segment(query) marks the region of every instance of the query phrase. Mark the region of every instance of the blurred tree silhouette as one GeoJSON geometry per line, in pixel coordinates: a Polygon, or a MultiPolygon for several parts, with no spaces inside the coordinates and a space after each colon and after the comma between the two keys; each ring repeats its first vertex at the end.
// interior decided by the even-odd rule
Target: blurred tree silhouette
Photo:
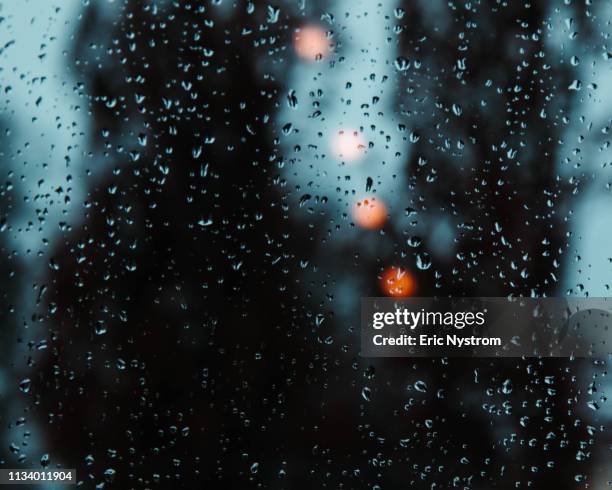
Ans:
{"type": "MultiPolygon", "coordinates": [[[[408,185],[414,189],[423,204],[416,203],[417,211],[434,211],[449,218],[456,232],[453,245],[455,257],[435,263],[435,273],[422,273],[419,277],[422,295],[475,296],[548,296],[558,293],[565,253],[569,246],[565,215],[572,190],[558,170],[560,140],[564,139],[564,120],[571,116],[572,102],[568,88],[573,78],[571,67],[552,48],[546,27],[552,13],[547,3],[471,3],[461,7],[449,3],[447,7],[432,3],[404,4],[406,14],[402,36],[401,62],[408,65],[399,99],[408,127],[413,127],[414,152],[410,165],[408,185]]],[[[557,487],[574,488],[576,473],[588,473],[587,467],[577,471],[576,456],[582,440],[589,437],[588,428],[577,426],[574,408],[582,391],[571,381],[584,363],[558,360],[451,360],[457,372],[421,360],[417,366],[429,375],[432,385],[448,391],[444,407],[438,406],[428,417],[433,420],[444,420],[440,433],[455,433],[446,444],[465,442],[466,459],[441,457],[459,479],[456,483],[473,487],[506,486],[505,480],[539,488],[557,487]],[[473,381],[477,377],[498,387],[493,399],[473,381]],[[500,397],[500,386],[508,379],[518,390],[500,397]],[[552,391],[540,379],[549,375],[560,381],[552,391]],[[510,416],[494,422],[496,415],[510,416]],[[478,473],[482,483],[474,481],[478,473]]],[[[583,14],[575,13],[578,24],[585,25],[583,14]]],[[[584,28],[586,41],[590,29],[584,28]]]]}
{"type": "MultiPolygon", "coordinates": [[[[272,454],[287,443],[286,389],[296,375],[295,357],[303,348],[291,324],[308,315],[293,286],[299,281],[297,253],[288,243],[300,243],[299,231],[289,226],[272,139],[271,115],[278,97],[275,79],[266,69],[267,60],[280,50],[279,38],[287,28],[271,21],[268,8],[243,9],[215,14],[197,5],[172,3],[160,8],[136,1],[123,12],[105,43],[93,39],[106,36],[104,18],[94,6],[88,9],[76,55],[89,91],[98,140],[91,142],[106,151],[120,141],[131,145],[106,180],[93,188],[87,203],[84,223],[57,250],[58,272],[52,276],[53,355],[41,376],[42,404],[52,420],[49,444],[80,470],[90,472],[94,481],[113,480],[121,487],[160,480],[160,484],[193,488],[196,481],[220,479],[228,487],[255,473],[252,465],[263,455],[257,441],[264,436],[272,454]],[[106,51],[97,58],[86,51],[94,46],[106,51]]],[[[256,477],[270,478],[284,466],[280,459],[263,467],[256,477]]]]}
{"type": "MultiPolygon", "coordinates": [[[[568,363],[474,360],[393,360],[375,365],[354,358],[354,348],[325,345],[316,332],[318,305],[325,304],[328,291],[306,282],[300,263],[313,256],[317,240],[290,219],[289,193],[279,168],[273,115],[282,99],[280,76],[291,60],[284,50],[294,21],[274,7],[249,4],[205,8],[198,2],[129,2],[111,21],[95,6],[88,7],[75,51],[76,64],[90,98],[96,138],[90,143],[104,153],[112,168],[90,191],[83,221],[58,247],[50,277],[49,320],[52,348],[32,388],[40,398],[40,415],[49,420],[47,435],[53,456],[95,483],[114,483],[118,488],[199,487],[240,488],[250,484],[283,488],[406,486],[505,487],[508,479],[526,486],[572,488],[576,465],[573,459],[584,428],[576,429],[565,400],[577,395],[570,381],[575,369],[568,363]],[[406,401],[406,373],[427,378],[431,387],[423,399],[406,401]],[[539,380],[553,372],[563,387],[555,396],[539,380]],[[514,417],[532,421],[524,431],[513,433],[515,420],[502,416],[514,410],[514,417]],[[360,390],[364,378],[380,396],[375,404],[360,390]],[[485,386],[499,387],[510,377],[515,387],[511,396],[485,386]]],[[[462,14],[465,24],[476,14],[479,26],[460,36],[464,26],[441,33],[431,28],[426,5],[406,7],[412,27],[401,50],[428,69],[407,74],[404,94],[397,94],[405,113],[420,123],[415,155],[429,159],[429,167],[409,162],[410,185],[419,190],[430,207],[446,208],[463,225],[458,247],[462,266],[420,273],[421,294],[468,295],[551,294],[565,242],[563,221],[548,204],[564,196],[554,168],[558,124],[542,122],[539,115],[557,85],[565,86],[569,73],[539,57],[544,41],[531,38],[544,21],[544,11],[537,5],[490,8],[478,4],[479,12],[462,14]],[[534,64],[513,74],[508,67],[528,59],[534,64]],[[487,109],[479,105],[482,90],[493,90],[487,109]],[[437,113],[417,102],[432,97],[437,113]],[[435,186],[426,182],[434,165],[438,176],[435,186]],[[453,103],[462,106],[460,119],[451,117],[453,103]],[[461,55],[461,46],[469,41],[471,48],[461,55]]],[[[377,295],[375,276],[393,256],[364,261],[359,267],[377,295]]],[[[333,268],[317,271],[321,285],[334,276],[333,268]]]]}
{"type": "MultiPolygon", "coordinates": [[[[22,277],[23,267],[21,259],[10,240],[9,235],[13,230],[12,223],[19,209],[14,199],[19,187],[14,174],[14,169],[11,161],[14,156],[10,150],[12,139],[10,124],[3,118],[0,122],[1,133],[0,144],[0,155],[7,164],[5,168],[5,181],[0,188],[0,326],[0,354],[3,361],[1,366],[0,379],[0,421],[5,429],[10,429],[6,440],[7,433],[3,433],[3,440],[6,456],[0,458],[9,460],[9,452],[14,455],[20,453],[19,444],[25,441],[18,441],[10,430],[14,428],[16,423],[14,409],[11,402],[18,391],[21,377],[14,380],[15,376],[19,376],[26,366],[15,364],[15,348],[16,344],[25,342],[18,328],[23,318],[19,318],[18,309],[20,299],[18,294],[22,285],[22,277]]],[[[21,389],[27,389],[27,384],[23,383],[21,389]]]]}
{"type": "Polygon", "coordinates": [[[402,98],[404,112],[415,125],[420,138],[415,145],[410,184],[417,186],[429,207],[441,210],[452,217],[460,234],[457,240],[456,260],[445,270],[440,281],[445,293],[461,296],[546,295],[556,292],[564,251],[569,246],[561,203],[569,198],[568,184],[559,177],[558,141],[563,137],[563,118],[572,114],[568,88],[572,79],[570,67],[551,51],[545,26],[550,12],[545,2],[537,5],[523,2],[486,4],[477,2],[459,12],[449,9],[440,11],[434,25],[446,25],[446,29],[432,29],[432,6],[410,9],[402,51],[405,57],[422,63],[424,69],[413,69],[406,74],[404,90],[413,97],[402,98]],[[417,162],[419,158],[429,163],[421,167],[417,162]]]}

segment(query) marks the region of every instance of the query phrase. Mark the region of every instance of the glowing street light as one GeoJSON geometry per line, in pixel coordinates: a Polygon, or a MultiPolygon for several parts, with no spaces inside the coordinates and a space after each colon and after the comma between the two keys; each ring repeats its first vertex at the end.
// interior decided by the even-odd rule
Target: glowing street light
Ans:
{"type": "Polygon", "coordinates": [[[364,156],[366,147],[365,142],[362,136],[359,132],[351,130],[340,130],[334,134],[331,140],[331,148],[334,155],[335,156],[342,159],[347,162],[356,162],[364,156]]]}
{"type": "Polygon", "coordinates": [[[356,202],[353,206],[352,212],[355,223],[359,226],[366,229],[374,230],[382,228],[387,219],[387,209],[384,203],[378,197],[369,197],[356,202]]]}
{"type": "Polygon", "coordinates": [[[417,285],[416,280],[410,272],[400,267],[393,266],[386,269],[382,274],[380,284],[383,291],[387,296],[396,297],[407,297],[415,295],[417,285]]]}
{"type": "Polygon", "coordinates": [[[331,50],[330,42],[325,31],[320,27],[313,25],[306,25],[296,30],[294,38],[294,48],[298,56],[303,59],[311,61],[319,60],[328,56],[331,50]]]}

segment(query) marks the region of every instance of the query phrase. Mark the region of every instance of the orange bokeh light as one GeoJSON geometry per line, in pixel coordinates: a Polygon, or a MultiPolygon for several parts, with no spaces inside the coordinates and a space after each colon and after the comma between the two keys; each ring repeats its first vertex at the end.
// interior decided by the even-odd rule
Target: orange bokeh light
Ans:
{"type": "Polygon", "coordinates": [[[318,26],[310,25],[302,27],[296,31],[294,38],[294,47],[298,56],[309,61],[313,61],[327,57],[329,55],[331,48],[330,42],[324,30],[318,26]]]}
{"type": "Polygon", "coordinates": [[[396,297],[404,297],[413,296],[416,291],[416,280],[410,272],[400,267],[392,266],[385,270],[382,275],[380,284],[383,291],[387,296],[396,297]]]}
{"type": "Polygon", "coordinates": [[[353,162],[359,160],[364,156],[366,147],[363,138],[359,132],[351,130],[340,130],[332,137],[331,144],[331,148],[334,155],[348,162],[353,162]]]}
{"type": "Polygon", "coordinates": [[[375,197],[371,197],[360,200],[353,205],[353,218],[356,224],[364,228],[373,230],[382,228],[387,218],[387,209],[384,203],[379,199],[375,197]]]}

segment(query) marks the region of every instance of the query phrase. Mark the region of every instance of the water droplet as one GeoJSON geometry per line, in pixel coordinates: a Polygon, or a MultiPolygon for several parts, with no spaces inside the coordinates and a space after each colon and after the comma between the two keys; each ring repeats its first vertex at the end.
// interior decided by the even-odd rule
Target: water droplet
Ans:
{"type": "Polygon", "coordinates": [[[427,385],[424,381],[420,380],[419,380],[414,383],[414,388],[418,391],[424,393],[427,391],[427,385]]]}
{"type": "Polygon", "coordinates": [[[363,399],[369,402],[371,401],[371,391],[369,387],[364,387],[361,392],[361,395],[363,399]]]}
{"type": "Polygon", "coordinates": [[[403,57],[397,57],[394,63],[394,65],[397,70],[401,72],[406,72],[410,67],[410,62],[407,58],[403,57]]]}
{"type": "Polygon", "coordinates": [[[430,268],[432,263],[431,258],[429,254],[425,252],[421,252],[416,255],[416,262],[417,268],[421,269],[422,270],[426,270],[430,268]]]}

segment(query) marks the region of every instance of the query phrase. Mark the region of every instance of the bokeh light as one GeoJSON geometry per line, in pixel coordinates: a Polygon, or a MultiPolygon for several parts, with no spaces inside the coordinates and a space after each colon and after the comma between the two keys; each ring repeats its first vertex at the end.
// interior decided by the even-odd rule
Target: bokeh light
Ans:
{"type": "Polygon", "coordinates": [[[306,60],[313,61],[327,57],[329,55],[331,48],[330,42],[324,30],[318,26],[312,25],[306,25],[297,30],[294,37],[294,47],[298,56],[306,60]]]}
{"type": "Polygon", "coordinates": [[[340,130],[332,137],[331,144],[333,155],[347,162],[355,162],[359,160],[364,156],[366,147],[364,139],[359,132],[352,130],[340,130]]]}
{"type": "Polygon", "coordinates": [[[384,203],[380,198],[374,197],[368,197],[356,202],[353,207],[353,218],[356,224],[364,228],[372,230],[380,229],[385,223],[387,219],[387,209],[384,203]]]}
{"type": "Polygon", "coordinates": [[[415,294],[417,286],[416,280],[410,272],[400,267],[392,266],[384,271],[381,277],[380,285],[385,295],[393,297],[407,297],[412,296],[415,294]]]}

